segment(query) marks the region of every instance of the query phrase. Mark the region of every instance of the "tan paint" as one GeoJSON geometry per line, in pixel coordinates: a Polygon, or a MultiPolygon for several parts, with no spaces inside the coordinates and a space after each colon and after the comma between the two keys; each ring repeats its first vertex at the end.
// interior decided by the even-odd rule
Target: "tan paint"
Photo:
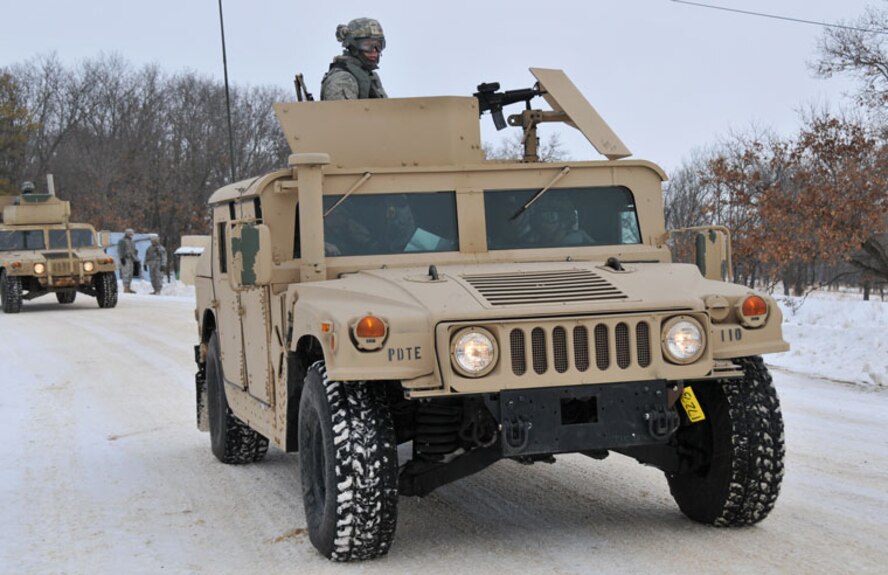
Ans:
{"type": "MultiPolygon", "coordinates": [[[[294,350],[301,337],[312,337],[321,344],[329,375],[340,380],[399,380],[410,398],[565,385],[606,383],[659,378],[674,380],[710,378],[737,374],[730,358],[788,350],[780,329],[781,316],[774,299],[764,296],[772,311],[762,328],[742,328],[733,309],[751,291],[742,286],[704,279],[694,265],[674,264],[665,242],[661,185],[667,177],[657,165],[641,160],[605,160],[552,163],[486,162],[480,155],[477,103],[473,98],[445,97],[278,104],[276,110],[294,154],[287,169],[226,186],[211,196],[215,231],[231,225],[231,204],[237,222],[256,221],[253,206],[258,199],[270,237],[270,285],[243,287],[219,270],[219,249],[231,250],[216,239],[198,262],[197,317],[213,314],[220,336],[231,410],[278,445],[285,448],[287,400],[285,350],[294,350]],[[487,246],[483,194],[484,190],[556,188],[624,186],[633,192],[642,238],[640,244],[491,251],[487,246]],[[454,251],[373,256],[325,257],[322,196],[441,193],[455,192],[459,245],[454,251]],[[558,329],[594,331],[599,324],[611,335],[605,347],[613,363],[619,355],[615,337],[626,330],[648,329],[649,343],[640,347],[633,334],[627,364],[598,367],[593,356],[585,369],[574,353],[578,343],[571,339],[571,358],[563,370],[555,369],[556,352],[546,347],[547,370],[538,375],[530,365],[520,376],[514,370],[511,331],[541,329],[551,343],[558,329]],[[541,273],[596,274],[625,297],[600,301],[557,301],[509,306],[495,305],[465,279],[473,275],[518,276],[541,273]],[[451,335],[465,326],[483,327],[496,336],[500,352],[497,366],[482,378],[463,377],[453,368],[450,355],[451,335]],[[660,348],[661,326],[675,316],[695,317],[708,336],[703,356],[683,366],[666,360],[660,348]],[[386,320],[390,332],[380,351],[359,351],[350,339],[350,329],[367,312],[386,320]],[[619,257],[626,269],[617,272],[602,265],[608,257],[619,257]],[[302,257],[294,258],[294,238],[298,228],[302,257]],[[438,268],[437,281],[427,274],[432,263],[438,268]],[[637,359],[643,348],[651,354],[648,362],[637,359]],[[333,324],[332,333],[321,332],[323,322],[333,324]]],[[[555,108],[605,154],[615,159],[629,152],[560,71],[534,69],[555,108]]],[[[525,358],[534,353],[525,340],[525,358]]]]}

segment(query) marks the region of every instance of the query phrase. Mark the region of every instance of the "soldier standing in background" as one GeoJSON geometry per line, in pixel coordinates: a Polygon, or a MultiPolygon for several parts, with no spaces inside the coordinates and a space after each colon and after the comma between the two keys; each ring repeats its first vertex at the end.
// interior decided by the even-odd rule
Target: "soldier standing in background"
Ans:
{"type": "Polygon", "coordinates": [[[153,289],[152,295],[159,295],[161,292],[163,275],[166,271],[167,259],[167,254],[166,250],[159,242],[159,238],[155,236],[151,238],[151,244],[146,253],[145,262],[145,269],[150,272],[150,277],[153,289]]]}
{"type": "Polygon", "coordinates": [[[133,240],[134,230],[129,228],[125,230],[124,237],[120,239],[117,245],[117,252],[120,265],[120,274],[124,289],[124,293],[135,293],[131,288],[131,284],[133,276],[133,267],[138,257],[138,253],[133,240]]]}
{"type": "Polygon", "coordinates": [[[335,38],[342,43],[344,48],[343,55],[335,57],[322,81],[321,100],[329,100],[379,98],[387,98],[380,79],[375,71],[378,67],[382,51],[385,47],[385,37],[381,26],[378,21],[368,18],[357,18],[344,25],[338,25],[335,38]]]}

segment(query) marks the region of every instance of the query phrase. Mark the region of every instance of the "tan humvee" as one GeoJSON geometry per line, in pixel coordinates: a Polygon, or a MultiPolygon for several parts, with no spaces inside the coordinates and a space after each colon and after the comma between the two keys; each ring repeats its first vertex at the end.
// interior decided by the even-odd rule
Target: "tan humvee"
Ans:
{"type": "Polygon", "coordinates": [[[783,473],[783,426],[776,394],[759,354],[788,350],[781,334],[781,313],[772,298],[723,280],[730,269],[728,237],[722,228],[698,229],[698,265],[672,263],[664,225],[661,186],[666,174],[651,162],[623,159],[628,151],[561,70],[531,69],[539,82],[535,89],[499,93],[497,85],[481,85],[475,97],[443,97],[277,104],[276,110],[293,152],[289,168],[226,186],[210,197],[214,228],[211,246],[199,259],[196,283],[200,344],[196,347],[198,427],[210,431],[212,451],[224,463],[260,461],[270,442],[287,451],[298,451],[306,521],[312,543],[327,557],[345,562],[385,555],[394,536],[398,495],[422,495],[507,457],[526,463],[554,461],[552,454],[578,452],[598,459],[615,450],[663,470],[680,509],[694,520],[719,525],[747,525],[763,519],[774,505],[783,473]],[[508,120],[526,133],[524,162],[485,161],[480,144],[478,112],[489,110],[502,126],[501,106],[540,94],[552,110],[528,109],[508,120]],[[608,161],[535,162],[536,126],[545,121],[564,121],[580,130],[608,161]]]}
{"type": "Polygon", "coordinates": [[[78,292],[96,297],[100,308],[115,308],[117,301],[117,287],[114,260],[98,246],[96,232],[92,225],[69,222],[70,204],[57,198],[52,191],[50,182],[50,193],[44,194],[31,193],[13,197],[0,198],[2,217],[0,221],[0,297],[4,313],[19,313],[23,300],[30,300],[54,292],[59,303],[68,304],[74,302],[78,292]]]}

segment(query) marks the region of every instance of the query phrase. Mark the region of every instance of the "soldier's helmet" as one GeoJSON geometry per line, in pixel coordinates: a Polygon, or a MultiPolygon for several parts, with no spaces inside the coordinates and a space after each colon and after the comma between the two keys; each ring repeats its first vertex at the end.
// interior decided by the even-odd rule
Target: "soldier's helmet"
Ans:
{"type": "Polygon", "coordinates": [[[127,228],[125,231],[125,236],[127,236],[132,237],[134,234],[134,230],[130,228],[127,228]]]}
{"type": "Polygon", "coordinates": [[[158,245],[159,243],[159,238],[156,236],[155,236],[151,238],[151,243],[155,245],[158,245]]]}
{"type": "Polygon", "coordinates": [[[35,192],[35,185],[30,181],[24,181],[21,186],[21,194],[29,194],[35,192]]]}
{"type": "Polygon", "coordinates": [[[346,25],[338,25],[336,32],[336,37],[351,54],[361,59],[364,64],[376,64],[363,58],[362,52],[373,50],[374,46],[381,54],[386,45],[383,29],[377,20],[370,18],[357,18],[352,20],[346,25]]]}

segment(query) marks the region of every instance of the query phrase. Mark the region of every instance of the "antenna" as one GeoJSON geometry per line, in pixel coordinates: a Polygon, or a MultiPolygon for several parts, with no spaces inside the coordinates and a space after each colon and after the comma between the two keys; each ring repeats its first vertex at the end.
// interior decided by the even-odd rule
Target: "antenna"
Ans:
{"type": "Polygon", "coordinates": [[[222,0],[218,0],[219,10],[220,24],[222,47],[223,63],[225,87],[225,92],[227,119],[229,142],[229,157],[231,180],[232,184],[235,180],[234,150],[229,89],[225,40],[223,15],[222,4],[222,0]]]}

